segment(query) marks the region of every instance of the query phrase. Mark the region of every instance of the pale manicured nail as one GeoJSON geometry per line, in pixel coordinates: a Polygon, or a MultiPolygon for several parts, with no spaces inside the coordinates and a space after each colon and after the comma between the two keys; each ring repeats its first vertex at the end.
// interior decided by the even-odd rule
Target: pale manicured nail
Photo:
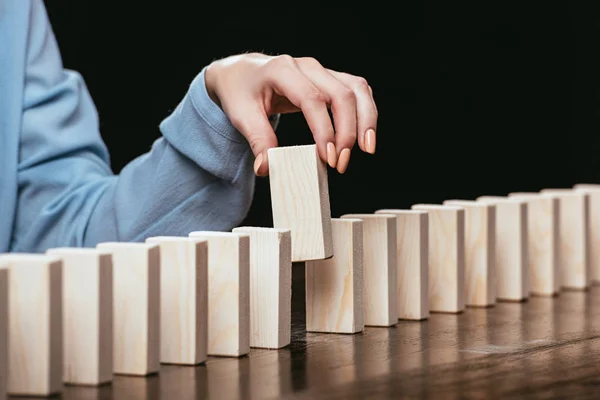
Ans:
{"type": "Polygon", "coordinates": [[[331,141],[327,145],[327,154],[328,164],[329,164],[331,168],[335,168],[337,164],[337,158],[335,146],[331,141]]]}
{"type": "Polygon", "coordinates": [[[376,141],[375,132],[373,129],[369,129],[366,133],[366,151],[369,153],[373,154],[375,153],[376,145],[376,141]]]}
{"type": "Polygon", "coordinates": [[[254,168],[255,174],[259,175],[258,174],[259,168],[261,167],[263,159],[263,155],[261,154],[259,154],[256,158],[254,164],[254,168]]]}
{"type": "Polygon", "coordinates": [[[338,161],[337,165],[337,169],[339,173],[343,174],[346,170],[348,166],[350,158],[350,153],[351,155],[350,149],[345,148],[341,152],[338,161]]]}

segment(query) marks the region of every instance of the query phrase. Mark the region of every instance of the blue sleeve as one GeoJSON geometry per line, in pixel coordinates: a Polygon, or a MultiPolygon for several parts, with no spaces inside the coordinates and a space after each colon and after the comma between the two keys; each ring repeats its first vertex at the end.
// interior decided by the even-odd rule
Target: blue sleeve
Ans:
{"type": "MultiPolygon", "coordinates": [[[[11,251],[42,252],[51,247],[65,246],[92,247],[102,241],[142,241],[153,235],[185,235],[194,230],[230,230],[244,220],[252,201],[254,189],[253,155],[245,138],[235,130],[222,110],[208,97],[204,83],[204,69],[192,82],[188,91],[173,113],[160,124],[161,137],[153,143],[151,149],[131,162],[117,175],[111,171],[108,151],[101,137],[97,112],[81,76],[77,73],[63,68],[58,47],[42,2],[33,2],[28,49],[18,173],[18,210],[11,251]]],[[[123,137],[123,146],[127,146],[127,137],[123,137]]],[[[271,122],[277,126],[277,118],[271,122]]]]}

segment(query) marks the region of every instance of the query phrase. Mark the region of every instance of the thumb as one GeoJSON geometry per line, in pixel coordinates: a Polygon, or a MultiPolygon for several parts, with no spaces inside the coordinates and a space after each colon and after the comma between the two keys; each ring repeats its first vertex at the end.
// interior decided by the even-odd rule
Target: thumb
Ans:
{"type": "Polygon", "coordinates": [[[250,108],[241,106],[242,112],[238,114],[232,122],[234,126],[247,140],[255,157],[254,168],[255,174],[259,176],[268,176],[268,149],[277,147],[278,143],[276,135],[272,126],[264,110],[250,108]]]}

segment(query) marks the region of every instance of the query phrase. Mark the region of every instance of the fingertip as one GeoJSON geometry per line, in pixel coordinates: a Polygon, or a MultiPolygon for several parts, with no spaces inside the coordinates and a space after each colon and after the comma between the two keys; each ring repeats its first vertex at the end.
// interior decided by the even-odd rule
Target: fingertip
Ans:
{"type": "Polygon", "coordinates": [[[331,168],[336,168],[336,167],[338,160],[336,150],[334,143],[328,141],[327,146],[327,162],[331,168]]]}
{"type": "Polygon", "coordinates": [[[365,132],[361,130],[358,134],[358,145],[360,149],[364,152],[366,152],[367,151],[365,145],[365,132]]]}

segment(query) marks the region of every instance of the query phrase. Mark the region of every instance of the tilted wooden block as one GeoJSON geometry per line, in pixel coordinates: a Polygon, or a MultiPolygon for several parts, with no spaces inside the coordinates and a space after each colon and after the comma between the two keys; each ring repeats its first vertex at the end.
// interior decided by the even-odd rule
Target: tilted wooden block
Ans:
{"type": "Polygon", "coordinates": [[[333,257],[330,204],[327,171],[326,164],[320,159],[315,145],[296,146],[271,148],[268,152],[269,175],[274,228],[291,229],[292,253],[292,261],[296,262],[333,257]]]}
{"type": "Polygon", "coordinates": [[[292,289],[291,233],[289,229],[244,226],[232,229],[234,233],[241,233],[248,234],[250,238],[250,264],[249,268],[250,296],[250,348],[259,348],[278,349],[289,345],[291,341],[291,303],[292,289]]]}
{"type": "Polygon", "coordinates": [[[204,363],[207,358],[208,312],[208,241],[186,237],[160,236],[147,238],[146,243],[158,245],[160,249],[160,323],[161,327],[160,336],[160,362],[170,364],[193,365],[204,363]]]}
{"type": "Polygon", "coordinates": [[[593,283],[600,283],[600,184],[574,184],[574,190],[586,193],[589,195],[589,216],[588,220],[589,228],[589,248],[590,278],[593,283]]]}
{"type": "Polygon", "coordinates": [[[527,202],[528,234],[529,290],[532,295],[545,296],[557,295],[560,290],[559,247],[559,203],[557,199],[546,196],[542,196],[538,193],[532,192],[515,192],[509,193],[509,197],[523,200],[527,202]]]}
{"type": "Polygon", "coordinates": [[[47,250],[46,254],[58,257],[62,260],[63,326],[63,382],[74,385],[101,385],[113,380],[113,290],[112,257],[109,253],[91,248],[55,248],[47,250]]]}
{"type": "Polygon", "coordinates": [[[589,225],[589,193],[568,189],[543,189],[539,193],[559,199],[559,247],[559,263],[561,287],[569,289],[587,289],[591,283],[591,275],[589,257],[590,248],[589,243],[590,232],[589,225]]]}
{"type": "Polygon", "coordinates": [[[362,219],[340,218],[333,218],[332,224],[334,256],[326,260],[318,260],[306,262],[305,272],[306,280],[306,328],[308,332],[341,333],[353,334],[364,331],[363,260],[363,223],[362,219]]]}
{"type": "Polygon", "coordinates": [[[397,256],[396,247],[397,241],[396,216],[392,214],[346,214],[340,218],[359,219],[363,221],[363,274],[364,286],[363,290],[364,326],[392,326],[398,324],[397,295],[397,256]]]}
{"type": "Polygon", "coordinates": [[[7,400],[7,392],[8,356],[8,326],[9,322],[8,315],[9,310],[8,309],[8,263],[0,262],[0,400],[7,400]]]}
{"type": "Polygon", "coordinates": [[[0,262],[8,266],[8,344],[8,391],[10,395],[45,397],[61,393],[63,389],[62,374],[63,359],[62,312],[62,260],[58,257],[40,254],[6,253],[0,256],[0,262]]]}
{"type": "Polygon", "coordinates": [[[250,283],[249,279],[250,259],[250,236],[244,233],[203,231],[190,232],[189,236],[208,241],[208,356],[217,356],[239,357],[248,354],[250,350],[250,283]]]}
{"type": "Polygon", "coordinates": [[[480,196],[475,200],[489,204],[494,204],[496,208],[496,243],[495,256],[496,280],[496,297],[498,301],[525,301],[529,296],[529,272],[528,249],[528,210],[526,201],[505,196],[480,196]]]}
{"type": "Polygon", "coordinates": [[[115,374],[144,376],[158,372],[160,367],[160,249],[156,244],[120,242],[107,242],[98,244],[97,248],[108,252],[112,255],[113,265],[113,299],[114,303],[113,326],[113,370],[115,374]]]}
{"type": "Polygon", "coordinates": [[[495,258],[496,212],[495,205],[469,200],[446,200],[443,204],[464,208],[465,216],[465,302],[466,306],[485,307],[493,306],[496,302],[496,281],[495,258]]]}
{"type": "Polygon", "coordinates": [[[397,300],[398,318],[404,320],[423,320],[429,318],[429,295],[428,291],[429,285],[428,278],[429,258],[429,220],[427,211],[392,209],[385,209],[374,212],[378,214],[391,214],[397,216],[397,300]]]}
{"type": "Polygon", "coordinates": [[[453,206],[434,204],[415,204],[410,209],[428,211],[429,231],[429,268],[428,272],[429,282],[429,302],[430,312],[457,313],[463,312],[465,307],[465,215],[464,208],[453,206]]]}

